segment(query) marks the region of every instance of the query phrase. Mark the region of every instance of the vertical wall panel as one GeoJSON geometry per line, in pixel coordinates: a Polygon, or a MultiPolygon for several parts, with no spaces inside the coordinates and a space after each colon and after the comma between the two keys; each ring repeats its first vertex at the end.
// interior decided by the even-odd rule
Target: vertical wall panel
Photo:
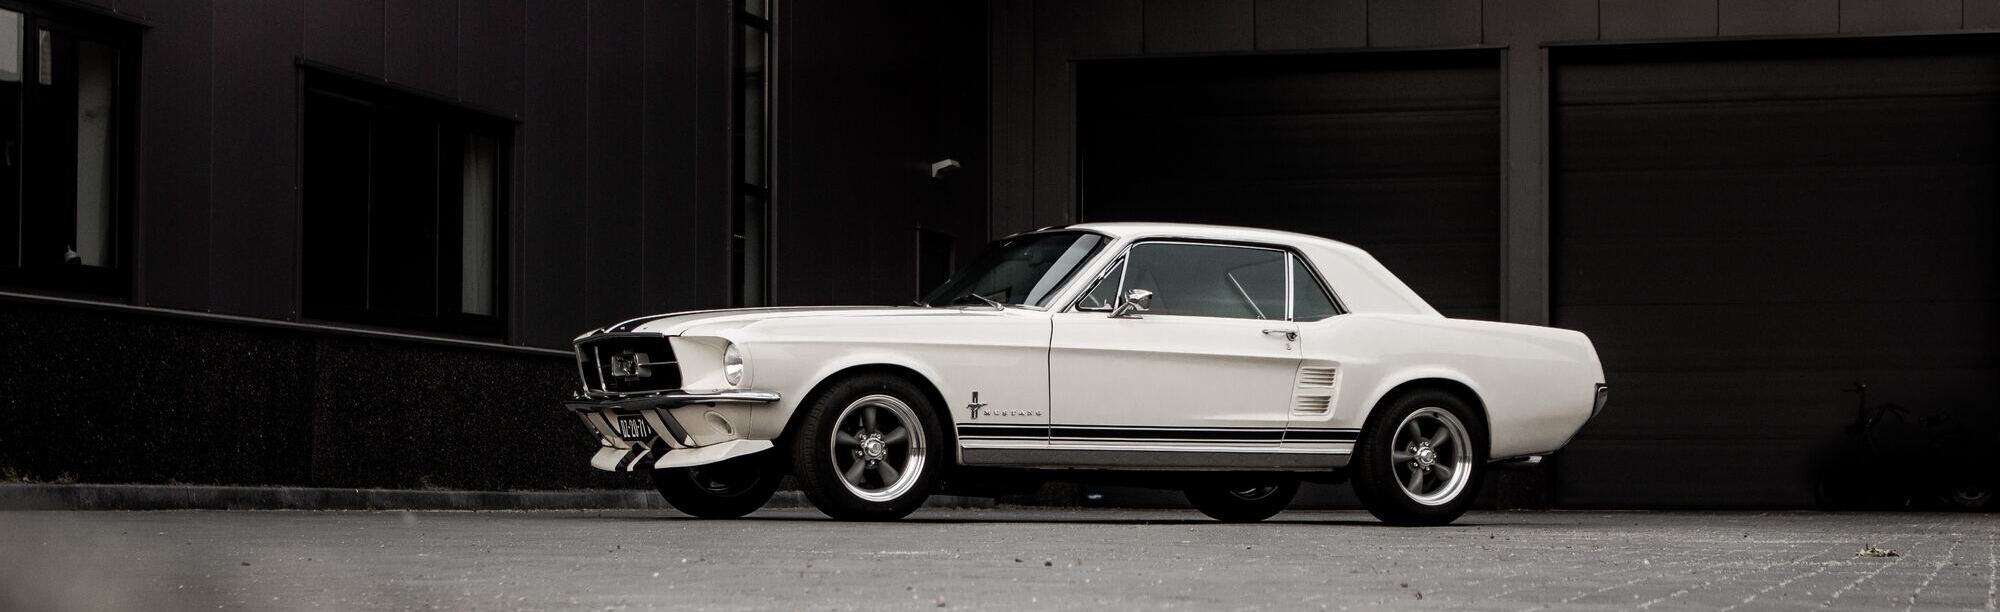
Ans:
{"type": "Polygon", "coordinates": [[[1839,0],[1722,0],[1719,4],[1719,34],[1726,36],[1808,34],[1833,32],[1839,30],[1839,0]]]}
{"type": "Polygon", "coordinates": [[[731,131],[723,127],[731,125],[730,91],[733,87],[732,30],[736,25],[731,2],[699,2],[694,6],[695,70],[689,86],[696,98],[694,119],[700,128],[697,133],[697,171],[693,240],[696,248],[695,277],[696,303],[702,308],[723,307],[730,303],[729,251],[730,211],[729,195],[733,192],[730,155],[734,150],[731,131]]]}
{"type": "Polygon", "coordinates": [[[1034,91],[1035,84],[1034,69],[1034,3],[1028,0],[997,0],[988,4],[989,50],[988,88],[990,93],[989,111],[990,175],[988,239],[1033,229],[1034,91]]]}
{"type": "Polygon", "coordinates": [[[1367,46],[1368,0],[1257,0],[1255,7],[1256,44],[1258,49],[1278,50],[1353,47],[1367,46]]]}
{"type": "Polygon", "coordinates": [[[644,61],[643,154],[644,260],[649,262],[642,284],[641,309],[650,313],[696,309],[694,275],[688,263],[696,260],[695,242],[689,239],[698,229],[692,224],[697,202],[695,187],[698,152],[694,92],[689,86],[696,77],[696,44],[694,14],[690,3],[649,3],[644,6],[644,61]]]}
{"type": "Polygon", "coordinates": [[[214,160],[209,289],[211,309],[221,312],[283,319],[296,317],[298,200],[297,193],[297,71],[293,60],[301,51],[303,8],[299,3],[256,0],[215,0],[214,7],[213,141],[214,160]]]}
{"type": "Polygon", "coordinates": [[[1254,3],[1237,0],[1145,0],[1144,17],[1145,50],[1150,53],[1175,53],[1249,50],[1254,47],[1254,3]]]}
{"type": "Polygon", "coordinates": [[[461,27],[458,61],[460,68],[461,96],[468,103],[517,116],[521,113],[524,88],[525,0],[461,0],[461,27]]]}
{"type": "Polygon", "coordinates": [[[212,50],[210,46],[212,14],[209,0],[148,0],[143,8],[155,26],[147,35],[141,78],[145,98],[138,112],[141,132],[139,190],[141,214],[138,220],[135,271],[145,305],[196,310],[206,307],[209,275],[209,209],[211,201],[212,50]]]}
{"type": "Polygon", "coordinates": [[[2000,28],[2000,0],[1964,0],[1964,27],[1968,29],[1991,29],[2000,28]]]}
{"type": "Polygon", "coordinates": [[[523,173],[521,255],[520,283],[521,309],[514,315],[523,319],[521,343],[538,346],[563,347],[576,333],[607,322],[589,323],[584,314],[585,291],[583,262],[585,209],[580,191],[585,183],[586,126],[576,96],[589,86],[581,67],[586,59],[587,16],[565,0],[527,0],[524,123],[519,134],[523,173]]]}
{"type": "Polygon", "coordinates": [[[1501,209],[1500,319],[1505,321],[1530,324],[1548,323],[1549,203],[1546,175],[1548,83],[1544,69],[1546,52],[1537,48],[1541,41],[1588,40],[1597,38],[1597,4],[1595,0],[1487,0],[1485,5],[1486,43],[1508,45],[1503,55],[1503,172],[1504,196],[1501,209]]]}
{"type": "Polygon", "coordinates": [[[1718,30],[1716,0],[1602,0],[1600,4],[1601,15],[1602,39],[1609,40],[1658,39],[1716,36],[1718,30]]]}
{"type": "Polygon", "coordinates": [[[1139,53],[1143,45],[1141,6],[1139,0],[1043,0],[1035,6],[1035,149],[1034,172],[1035,189],[1033,223],[1036,227],[1074,222],[1076,200],[1074,131],[1075,85],[1072,57],[1139,53]]]}
{"type": "Polygon", "coordinates": [[[387,0],[385,31],[386,78],[391,81],[443,96],[454,97],[458,96],[458,64],[459,25],[457,0],[387,0]]]}
{"type": "MultiPolygon", "coordinates": [[[[643,14],[638,4],[614,1],[589,3],[587,86],[585,97],[588,137],[584,194],[586,198],[585,241],[586,316],[593,321],[608,321],[640,315],[640,287],[648,262],[642,261],[643,219],[640,117],[643,86],[643,14]]],[[[655,265],[677,265],[671,262],[659,262],[655,265]]]]}
{"type": "Polygon", "coordinates": [[[1479,0],[1370,0],[1368,7],[1369,45],[1375,47],[1429,47],[1474,45],[1479,43],[1482,29],[1481,6],[1479,0]]]}
{"type": "Polygon", "coordinates": [[[1840,0],[1840,28],[1842,32],[1863,33],[1954,30],[1960,28],[1964,22],[1964,4],[1962,0],[1840,0]]]}
{"type": "Polygon", "coordinates": [[[304,50],[307,58],[380,79],[384,75],[385,0],[305,0],[304,50]]]}

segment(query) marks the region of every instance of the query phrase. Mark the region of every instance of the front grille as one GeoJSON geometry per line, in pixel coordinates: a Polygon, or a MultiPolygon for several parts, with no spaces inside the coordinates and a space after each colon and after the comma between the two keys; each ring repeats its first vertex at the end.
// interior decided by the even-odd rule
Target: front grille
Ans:
{"type": "Polygon", "coordinates": [[[587,393],[631,394],[673,390],[681,386],[681,375],[668,337],[649,336],[618,336],[584,340],[576,345],[579,371],[584,389],[587,393]]]}

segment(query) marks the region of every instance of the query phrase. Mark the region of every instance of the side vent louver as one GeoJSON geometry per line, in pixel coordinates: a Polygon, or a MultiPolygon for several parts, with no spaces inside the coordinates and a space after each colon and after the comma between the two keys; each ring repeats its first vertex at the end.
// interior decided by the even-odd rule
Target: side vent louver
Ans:
{"type": "Polygon", "coordinates": [[[1293,411],[1295,415],[1308,416],[1323,415],[1329,413],[1337,379],[1337,369],[1330,367],[1304,367],[1299,370],[1293,411]]]}
{"type": "Polygon", "coordinates": [[[1337,372],[1336,368],[1320,367],[1305,367],[1300,369],[1298,376],[1298,387],[1303,388],[1330,388],[1334,386],[1336,380],[1337,372]]]}

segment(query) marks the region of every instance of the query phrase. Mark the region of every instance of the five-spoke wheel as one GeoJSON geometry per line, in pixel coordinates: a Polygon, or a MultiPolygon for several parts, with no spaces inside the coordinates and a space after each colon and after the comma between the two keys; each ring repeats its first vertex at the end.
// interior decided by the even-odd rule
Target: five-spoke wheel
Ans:
{"type": "Polygon", "coordinates": [[[1471,407],[1458,395],[1436,390],[1420,390],[1399,396],[1372,413],[1355,446],[1351,468],[1355,492],[1367,509],[1384,522],[1399,525],[1439,525],[1449,523],[1466,512],[1482,481],[1486,456],[1481,425],[1471,407]]]}
{"type": "Polygon", "coordinates": [[[1404,417],[1397,428],[1390,448],[1392,464],[1403,492],[1412,500],[1425,505],[1438,505],[1454,499],[1463,491],[1471,473],[1466,467],[1469,462],[1469,436],[1460,420],[1442,408],[1426,406],[1404,417]]]}
{"type": "Polygon", "coordinates": [[[909,381],[891,375],[865,374],[838,381],[819,393],[803,409],[807,411],[792,443],[793,474],[812,505],[833,518],[853,520],[888,520],[903,517],[921,506],[936,480],[940,449],[929,442],[941,439],[938,420],[926,395],[909,381]]]}
{"type": "Polygon", "coordinates": [[[907,492],[915,483],[926,461],[925,436],[914,410],[906,403],[892,395],[874,394],[855,399],[842,410],[832,435],[835,451],[832,458],[848,491],[861,499],[878,502],[896,499],[907,492]]]}

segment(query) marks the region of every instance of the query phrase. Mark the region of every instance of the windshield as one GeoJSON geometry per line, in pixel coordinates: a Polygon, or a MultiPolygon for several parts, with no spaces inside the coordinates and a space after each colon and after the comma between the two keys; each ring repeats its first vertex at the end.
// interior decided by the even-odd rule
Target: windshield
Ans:
{"type": "Polygon", "coordinates": [[[1048,232],[1019,235],[990,244],[969,267],[958,272],[924,299],[924,303],[931,306],[995,303],[1009,305],[1045,306],[1064,282],[1108,240],[1103,235],[1081,232],[1048,232]]]}

